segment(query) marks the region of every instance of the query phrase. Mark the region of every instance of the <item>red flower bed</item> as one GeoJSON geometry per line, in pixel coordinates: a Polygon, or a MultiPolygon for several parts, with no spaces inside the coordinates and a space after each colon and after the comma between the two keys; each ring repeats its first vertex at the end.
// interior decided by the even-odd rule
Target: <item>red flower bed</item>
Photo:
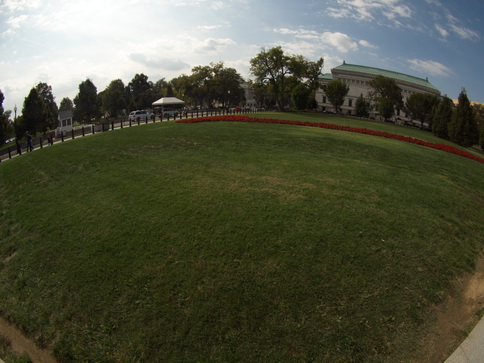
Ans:
{"type": "Polygon", "coordinates": [[[248,122],[265,123],[280,124],[300,126],[315,127],[341,131],[345,131],[387,138],[411,143],[451,153],[484,163],[484,158],[479,157],[470,153],[463,151],[452,146],[438,143],[434,143],[421,140],[406,136],[394,134],[386,132],[372,130],[364,128],[359,128],[325,123],[305,122],[295,121],[264,118],[255,118],[243,115],[223,115],[221,116],[217,116],[196,118],[180,120],[176,121],[179,123],[188,123],[211,122],[219,121],[240,122],[248,122]]]}

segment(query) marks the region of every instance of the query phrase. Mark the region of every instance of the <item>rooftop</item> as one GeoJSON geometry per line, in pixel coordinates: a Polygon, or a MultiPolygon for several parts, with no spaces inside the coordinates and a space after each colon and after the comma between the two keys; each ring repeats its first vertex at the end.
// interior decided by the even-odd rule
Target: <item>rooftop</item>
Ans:
{"type": "MultiPolygon", "coordinates": [[[[409,83],[439,91],[439,90],[426,79],[421,78],[401,73],[388,70],[365,66],[360,65],[348,64],[343,61],[343,64],[332,69],[332,71],[345,71],[365,74],[375,76],[379,75],[383,76],[397,80],[409,83]]],[[[326,75],[320,78],[325,78],[326,75]]]]}

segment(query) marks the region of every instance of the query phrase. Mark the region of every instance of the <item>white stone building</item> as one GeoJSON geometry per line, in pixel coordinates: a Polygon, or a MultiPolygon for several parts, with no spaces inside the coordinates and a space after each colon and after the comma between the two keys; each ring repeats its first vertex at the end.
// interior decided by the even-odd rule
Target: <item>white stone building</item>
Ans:
{"type": "MultiPolygon", "coordinates": [[[[372,89],[368,82],[379,75],[394,79],[399,87],[402,89],[402,94],[404,102],[413,93],[428,93],[436,95],[440,95],[440,91],[427,80],[402,73],[371,67],[344,63],[332,69],[331,72],[320,77],[320,84],[323,86],[333,80],[341,80],[346,82],[349,86],[349,91],[341,108],[343,113],[347,115],[356,115],[355,108],[356,101],[362,94],[364,98],[368,98],[368,94],[372,89]]],[[[321,87],[316,94],[316,100],[321,111],[334,112],[334,108],[329,101],[321,87]]],[[[404,120],[409,119],[403,110],[394,116],[396,120],[404,120]]],[[[376,111],[370,111],[370,117],[377,117],[376,111]]]]}
{"type": "Polygon", "coordinates": [[[240,84],[244,91],[245,102],[245,106],[248,107],[256,107],[256,101],[254,95],[254,90],[249,82],[244,81],[244,82],[240,84]]]}
{"type": "Polygon", "coordinates": [[[73,127],[73,112],[70,110],[66,111],[59,111],[58,114],[58,126],[55,131],[55,135],[57,136],[62,134],[66,135],[67,133],[72,131],[73,127]]]}

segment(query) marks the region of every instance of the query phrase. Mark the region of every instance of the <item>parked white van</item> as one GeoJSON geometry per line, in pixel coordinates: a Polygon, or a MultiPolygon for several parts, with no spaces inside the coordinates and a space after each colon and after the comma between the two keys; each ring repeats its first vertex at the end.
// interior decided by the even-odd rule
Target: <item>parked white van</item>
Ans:
{"type": "Polygon", "coordinates": [[[141,121],[154,120],[154,114],[148,111],[144,110],[138,110],[130,112],[129,117],[128,116],[129,121],[141,121]]]}

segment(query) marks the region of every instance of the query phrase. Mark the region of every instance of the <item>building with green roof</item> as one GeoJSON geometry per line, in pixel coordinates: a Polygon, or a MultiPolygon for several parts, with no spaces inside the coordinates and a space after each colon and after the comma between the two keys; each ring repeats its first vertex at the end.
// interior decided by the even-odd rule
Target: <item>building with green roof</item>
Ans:
{"type": "MultiPolygon", "coordinates": [[[[426,79],[421,78],[393,71],[366,66],[344,63],[332,69],[331,72],[320,76],[319,80],[321,85],[320,89],[316,93],[316,97],[319,107],[322,111],[334,111],[333,107],[326,96],[322,87],[326,84],[335,79],[345,81],[349,86],[349,90],[342,108],[343,114],[355,115],[355,104],[357,99],[362,95],[367,99],[369,93],[372,89],[368,83],[379,75],[393,79],[402,90],[402,94],[405,103],[405,99],[414,93],[427,93],[436,95],[440,95],[440,91],[426,79]]],[[[395,115],[397,120],[407,118],[401,110],[400,113],[395,115]]],[[[371,116],[376,117],[375,112],[371,116]]]]}

